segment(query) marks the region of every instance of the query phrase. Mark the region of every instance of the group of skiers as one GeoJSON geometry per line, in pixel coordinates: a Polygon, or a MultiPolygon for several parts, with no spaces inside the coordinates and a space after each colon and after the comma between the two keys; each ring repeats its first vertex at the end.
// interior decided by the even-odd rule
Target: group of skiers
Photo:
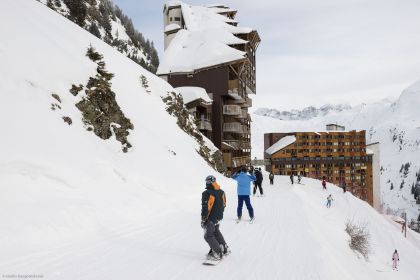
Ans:
{"type": "MultiPolygon", "coordinates": [[[[294,179],[295,175],[292,173],[290,176],[291,183],[293,186],[294,182],[294,179]]],[[[302,176],[300,173],[297,175],[298,178],[298,182],[296,183],[301,184],[302,176]]]]}
{"type": "MultiPolygon", "coordinates": [[[[220,223],[223,219],[223,215],[226,204],[226,196],[224,192],[220,187],[213,175],[208,175],[205,180],[206,187],[202,195],[201,226],[204,230],[204,238],[210,247],[210,250],[207,255],[207,260],[218,262],[226,255],[230,254],[230,249],[220,231],[220,223]]],[[[260,168],[256,168],[250,175],[246,167],[242,167],[238,172],[234,173],[232,177],[237,183],[237,193],[238,197],[237,214],[237,223],[241,222],[243,206],[244,202],[247,208],[251,224],[255,218],[250,198],[251,192],[251,182],[254,182],[253,194],[255,195],[257,188],[263,196],[263,191],[262,186],[263,176],[260,168]]],[[[399,258],[397,250],[392,254],[393,269],[397,269],[399,258]]],[[[333,199],[331,193],[327,198],[327,208],[331,208],[331,203],[333,199]]],[[[270,184],[273,184],[274,178],[272,171],[269,176],[270,184]]],[[[326,191],[326,178],[323,176],[322,185],[326,191]]],[[[300,183],[302,177],[299,173],[298,178],[298,183],[300,183]]],[[[290,177],[292,184],[294,183],[293,174],[290,177]]],[[[345,186],[342,191],[346,192],[345,186]]]]}
{"type": "MultiPolygon", "coordinates": [[[[230,249],[226,243],[222,234],[220,231],[219,226],[223,218],[223,213],[226,206],[226,198],[225,194],[216,181],[215,177],[211,175],[206,177],[206,189],[202,194],[201,226],[205,231],[204,238],[210,247],[210,251],[207,255],[207,260],[219,261],[226,255],[230,253],[230,249]]],[[[251,204],[250,198],[251,192],[251,182],[255,182],[254,191],[254,195],[257,187],[259,188],[261,195],[263,194],[262,185],[263,177],[260,169],[255,170],[253,174],[249,174],[246,167],[242,167],[239,172],[235,173],[232,177],[237,183],[238,206],[237,207],[237,222],[241,221],[243,204],[246,204],[251,223],[254,219],[254,210],[251,204]]]]}

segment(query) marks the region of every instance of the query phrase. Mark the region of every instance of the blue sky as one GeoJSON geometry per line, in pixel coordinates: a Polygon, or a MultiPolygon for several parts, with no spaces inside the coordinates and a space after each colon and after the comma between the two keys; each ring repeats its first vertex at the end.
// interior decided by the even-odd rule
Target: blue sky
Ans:
{"type": "MultiPolygon", "coordinates": [[[[280,109],[300,108],[311,105],[319,106],[328,103],[345,103],[353,105],[365,102],[373,102],[385,98],[397,98],[403,89],[420,78],[420,15],[420,0],[324,0],[320,1],[308,0],[229,0],[217,1],[239,10],[237,17],[241,25],[257,28],[263,41],[257,52],[257,94],[254,98],[254,107],[268,107],[280,109]]],[[[163,54],[163,6],[166,1],[154,0],[113,0],[133,21],[138,30],[154,42],[160,54],[163,54]]],[[[213,3],[215,1],[184,1],[195,5],[213,3]]]]}

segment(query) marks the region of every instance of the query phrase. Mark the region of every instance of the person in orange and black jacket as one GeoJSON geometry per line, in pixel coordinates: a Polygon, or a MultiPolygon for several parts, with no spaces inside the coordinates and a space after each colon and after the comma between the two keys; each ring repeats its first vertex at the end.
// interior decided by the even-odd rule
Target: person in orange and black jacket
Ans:
{"type": "Polygon", "coordinates": [[[230,251],[219,228],[223,217],[224,208],[226,207],[226,197],[224,192],[217,183],[215,177],[211,175],[206,177],[206,190],[202,194],[201,226],[205,231],[204,238],[211,248],[208,254],[208,259],[219,260],[225,255],[229,253],[230,251]]]}

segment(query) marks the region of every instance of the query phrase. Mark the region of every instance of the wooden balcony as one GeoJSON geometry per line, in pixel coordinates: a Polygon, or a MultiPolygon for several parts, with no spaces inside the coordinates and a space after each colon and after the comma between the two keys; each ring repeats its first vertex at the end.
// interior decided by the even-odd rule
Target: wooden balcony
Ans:
{"type": "Polygon", "coordinates": [[[252,99],[250,98],[245,99],[245,102],[242,103],[241,106],[242,107],[252,107],[252,99]]]}
{"type": "Polygon", "coordinates": [[[211,122],[208,120],[200,120],[199,123],[199,130],[203,130],[212,131],[212,129],[211,122]]]}
{"type": "Polygon", "coordinates": [[[235,80],[229,80],[228,83],[228,89],[234,91],[236,90],[237,92],[239,88],[239,80],[237,79],[233,79],[235,80]]]}
{"type": "Polygon", "coordinates": [[[223,108],[223,113],[224,115],[228,115],[237,116],[242,114],[241,106],[237,105],[224,105],[223,108]]]}
{"type": "Polygon", "coordinates": [[[249,163],[251,162],[251,158],[248,156],[244,156],[246,157],[233,157],[232,160],[232,166],[235,167],[245,166],[249,163]]]}
{"type": "Polygon", "coordinates": [[[240,133],[244,133],[244,129],[242,124],[238,122],[231,122],[227,123],[224,123],[223,126],[223,131],[225,132],[240,133]]]}

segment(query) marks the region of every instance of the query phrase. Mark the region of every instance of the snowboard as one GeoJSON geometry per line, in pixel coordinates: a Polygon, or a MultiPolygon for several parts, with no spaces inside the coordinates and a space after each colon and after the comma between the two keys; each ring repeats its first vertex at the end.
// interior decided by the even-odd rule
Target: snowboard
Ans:
{"type": "Polygon", "coordinates": [[[202,264],[204,265],[211,266],[215,266],[220,263],[223,259],[217,260],[207,260],[209,259],[205,260],[202,264]]]}
{"type": "MultiPolygon", "coordinates": [[[[218,261],[208,259],[208,258],[201,264],[209,266],[214,266],[221,262],[221,261],[229,255],[231,254],[231,250],[229,248],[227,252],[227,253],[223,255],[223,258],[219,260],[216,260],[218,261]]],[[[205,256],[207,257],[207,255],[205,256]]]]}

